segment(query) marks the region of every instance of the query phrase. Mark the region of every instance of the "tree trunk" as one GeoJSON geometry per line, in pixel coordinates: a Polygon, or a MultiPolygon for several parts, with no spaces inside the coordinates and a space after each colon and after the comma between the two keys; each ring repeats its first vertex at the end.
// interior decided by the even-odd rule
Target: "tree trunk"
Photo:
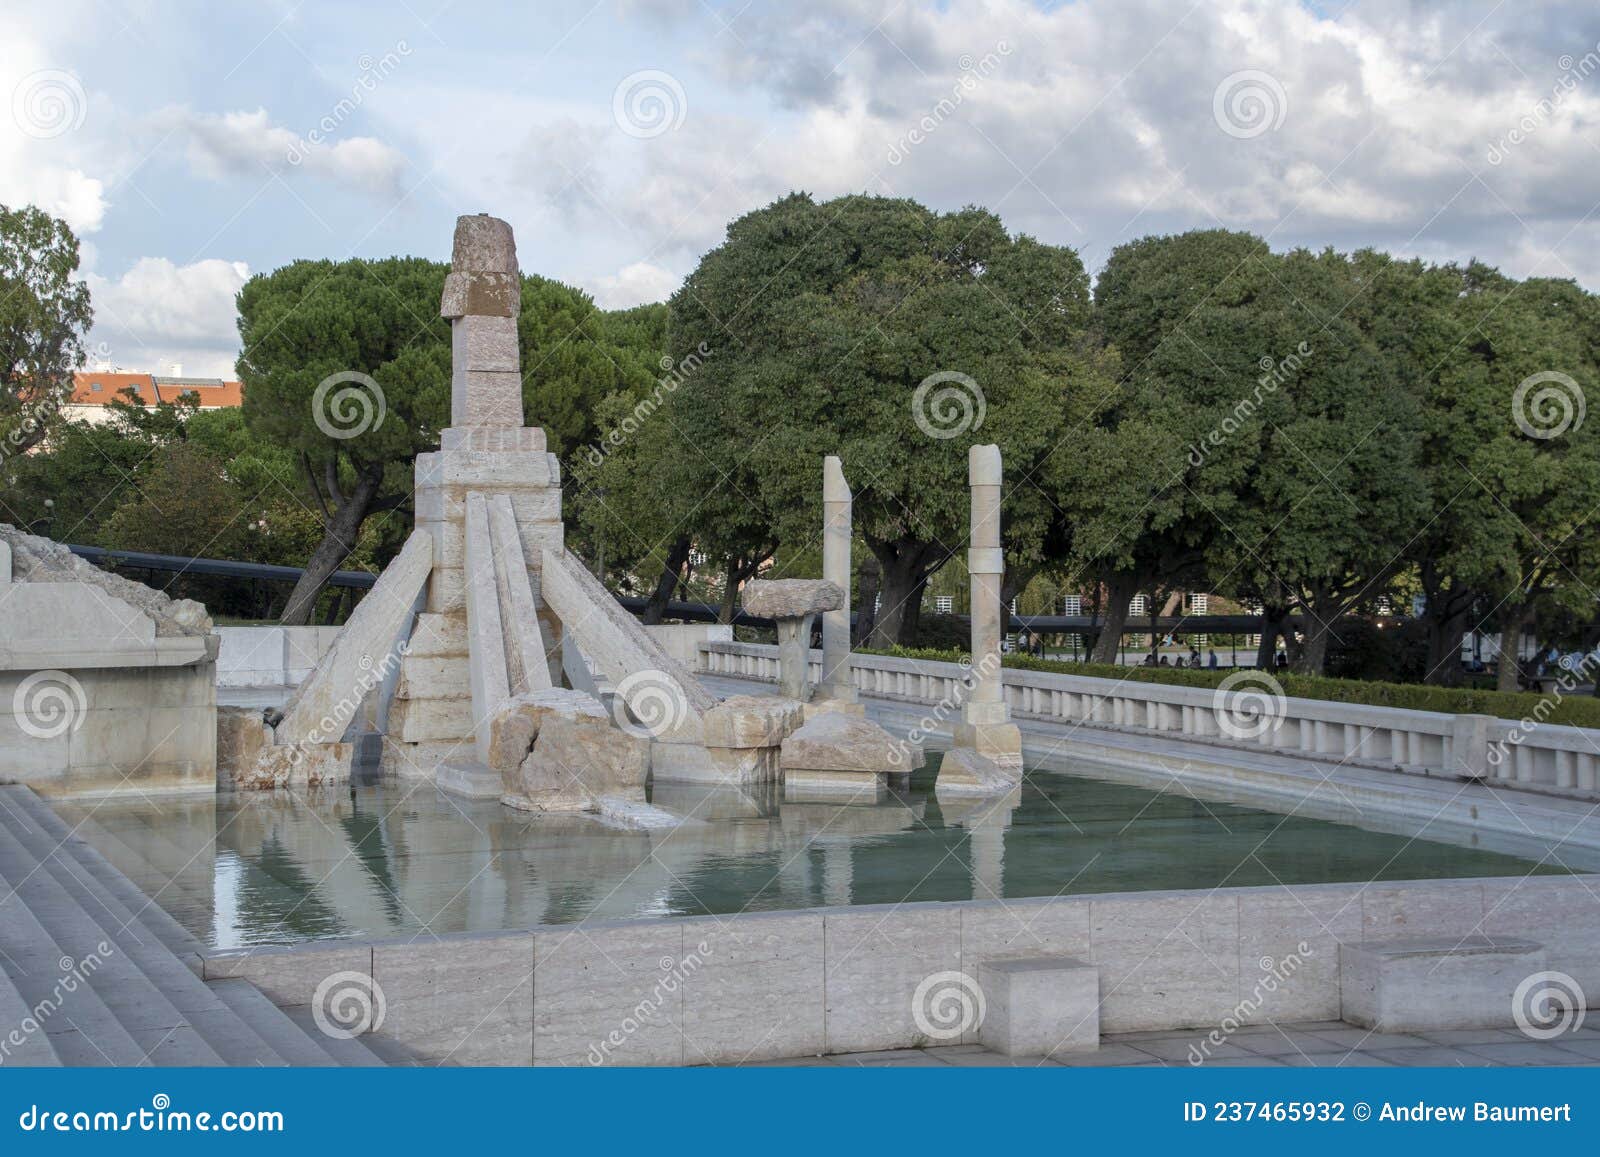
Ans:
{"type": "Polygon", "coordinates": [[[1462,666],[1460,660],[1461,643],[1466,632],[1467,614],[1465,610],[1444,614],[1435,614],[1431,608],[1426,614],[1428,645],[1426,683],[1441,686],[1458,686],[1462,681],[1462,666]]]}
{"type": "Polygon", "coordinates": [[[1497,671],[1496,690],[1506,692],[1514,692],[1520,690],[1519,679],[1520,669],[1519,656],[1523,632],[1532,625],[1533,616],[1531,606],[1524,604],[1510,609],[1502,625],[1500,640],[1500,654],[1497,671]]]}
{"type": "Polygon", "coordinates": [[[382,483],[384,471],[382,464],[369,464],[361,468],[355,486],[343,499],[327,523],[324,534],[292,592],[280,620],[283,625],[307,625],[311,623],[319,594],[327,581],[355,548],[363,521],[373,506],[382,483]]]}
{"type": "Polygon", "coordinates": [[[1330,633],[1325,626],[1311,625],[1313,621],[1308,615],[1307,635],[1299,653],[1295,658],[1292,668],[1297,674],[1314,675],[1322,675],[1324,672],[1330,633]]]}
{"type": "Polygon", "coordinates": [[[868,554],[860,563],[858,574],[858,584],[859,600],[857,605],[852,646],[861,647],[872,634],[877,612],[876,606],[881,588],[881,565],[875,555],[868,554]]]}
{"type": "Polygon", "coordinates": [[[920,604],[928,578],[935,568],[928,561],[939,549],[933,545],[904,540],[893,543],[869,543],[881,566],[882,580],[882,608],[872,625],[871,646],[878,649],[914,645],[920,618],[920,604]]]}
{"type": "Polygon", "coordinates": [[[1128,617],[1129,605],[1138,587],[1138,577],[1130,572],[1117,572],[1102,579],[1105,590],[1105,603],[1099,632],[1096,636],[1089,658],[1090,662],[1112,664],[1117,663],[1124,626],[1128,617]]]}
{"type": "Polygon", "coordinates": [[[662,622],[683,567],[689,556],[691,545],[690,536],[681,536],[673,541],[661,574],[644,610],[642,622],[647,625],[654,625],[662,622]]]}
{"type": "Polygon", "coordinates": [[[738,608],[738,600],[743,578],[742,569],[735,564],[734,560],[730,560],[727,567],[722,596],[718,614],[718,622],[722,624],[733,624],[738,608]]]}

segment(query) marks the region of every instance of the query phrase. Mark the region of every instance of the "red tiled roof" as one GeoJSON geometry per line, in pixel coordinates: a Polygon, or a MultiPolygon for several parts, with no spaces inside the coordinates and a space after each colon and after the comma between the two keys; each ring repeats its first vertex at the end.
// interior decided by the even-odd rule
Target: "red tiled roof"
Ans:
{"type": "Polygon", "coordinates": [[[240,382],[209,379],[175,379],[143,373],[77,372],[74,376],[74,387],[69,404],[86,405],[108,405],[114,400],[127,400],[124,390],[132,389],[143,406],[155,405],[158,401],[175,402],[183,393],[194,393],[201,408],[238,407],[242,402],[242,387],[240,382]]]}

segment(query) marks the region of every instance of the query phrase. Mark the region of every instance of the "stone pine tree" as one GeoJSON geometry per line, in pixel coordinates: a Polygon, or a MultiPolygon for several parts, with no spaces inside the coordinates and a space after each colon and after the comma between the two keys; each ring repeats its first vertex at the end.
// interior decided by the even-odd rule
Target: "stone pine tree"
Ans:
{"type": "Polygon", "coordinates": [[[1088,279],[1073,251],[1009,235],[997,217],[977,208],[941,215],[909,200],[853,195],[822,203],[798,192],[731,223],[725,242],[707,255],[673,299],[669,343],[676,360],[703,346],[712,353],[682,385],[671,409],[683,456],[704,478],[694,534],[733,537],[717,553],[746,568],[780,541],[799,554],[820,533],[820,466],[824,455],[839,453],[854,491],[854,524],[882,571],[882,601],[871,644],[912,643],[928,577],[967,544],[967,447],[996,441],[1006,457],[1006,545],[1019,557],[1042,540],[1052,505],[1038,475],[1046,458],[1061,442],[1087,391],[1088,279]]]}
{"type": "Polygon", "coordinates": [[[31,205],[14,210],[0,203],[0,463],[34,448],[44,439],[63,402],[70,396],[74,371],[84,363],[83,338],[92,321],[89,289],[77,276],[80,246],[66,223],[31,205]]]}

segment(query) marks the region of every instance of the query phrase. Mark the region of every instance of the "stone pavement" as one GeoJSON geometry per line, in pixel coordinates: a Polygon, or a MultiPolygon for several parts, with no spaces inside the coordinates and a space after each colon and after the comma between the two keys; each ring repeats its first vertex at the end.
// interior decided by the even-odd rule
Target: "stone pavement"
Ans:
{"type": "MultiPolygon", "coordinates": [[[[1425,1067],[1600,1066],[1600,1027],[1582,1026],[1550,1041],[1533,1041],[1515,1029],[1475,1029],[1403,1034],[1378,1034],[1341,1022],[1324,1021],[1251,1026],[1239,1030],[1219,1046],[1213,1045],[1202,1067],[1425,1067]]],[[[744,1067],[824,1066],[837,1067],[1191,1067],[1192,1049],[1205,1045],[1209,1029],[1136,1032],[1104,1036],[1098,1052],[1059,1055],[1053,1058],[1011,1058],[974,1044],[796,1058],[756,1063],[744,1067]]]]}

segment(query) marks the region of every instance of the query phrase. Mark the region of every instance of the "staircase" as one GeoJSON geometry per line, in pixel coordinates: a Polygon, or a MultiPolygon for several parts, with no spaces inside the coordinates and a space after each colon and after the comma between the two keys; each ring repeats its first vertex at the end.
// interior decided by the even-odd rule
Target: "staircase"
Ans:
{"type": "Polygon", "coordinates": [[[309,1010],[281,1010],[245,979],[203,981],[196,972],[202,945],[80,838],[27,786],[0,784],[0,1066],[374,1066],[408,1062],[391,1043],[368,1037],[345,1040],[326,1037],[313,1023],[309,1010]],[[13,1028],[23,1040],[12,1044],[13,1028]]]}
{"type": "Polygon", "coordinates": [[[419,614],[401,668],[383,742],[382,773],[408,779],[432,779],[439,764],[451,760],[459,761],[474,759],[473,716],[467,667],[469,662],[465,612],[419,614]]]}

